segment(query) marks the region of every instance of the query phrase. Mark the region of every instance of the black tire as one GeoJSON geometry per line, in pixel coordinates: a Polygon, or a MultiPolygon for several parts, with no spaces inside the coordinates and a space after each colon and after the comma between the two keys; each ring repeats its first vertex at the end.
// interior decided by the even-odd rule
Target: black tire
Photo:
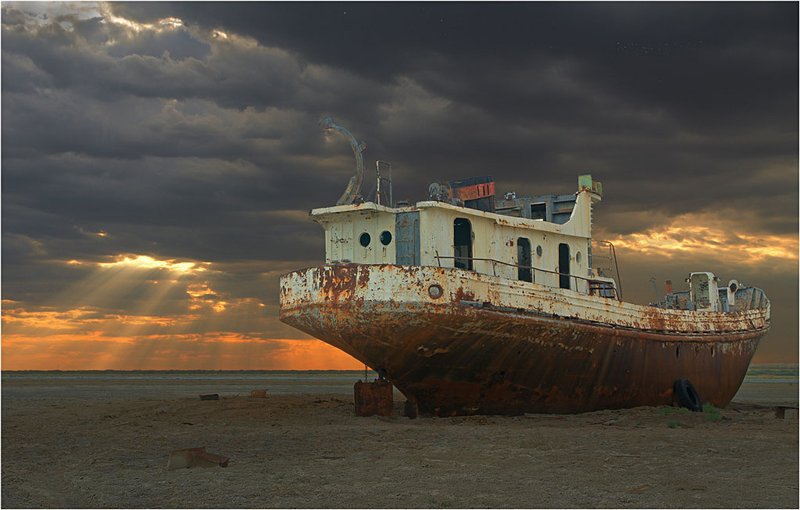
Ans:
{"type": "Polygon", "coordinates": [[[702,402],[697,392],[694,387],[688,379],[679,379],[674,382],[673,387],[674,394],[676,395],[681,406],[686,408],[694,412],[698,412],[702,411],[702,402]]]}

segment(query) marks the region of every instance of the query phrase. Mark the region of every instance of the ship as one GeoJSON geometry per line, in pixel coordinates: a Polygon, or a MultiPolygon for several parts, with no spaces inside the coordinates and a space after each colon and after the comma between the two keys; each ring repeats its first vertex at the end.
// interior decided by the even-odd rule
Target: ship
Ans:
{"type": "Polygon", "coordinates": [[[393,203],[378,161],[375,199],[361,199],[364,144],[328,117],[322,126],[349,137],[358,168],[337,205],[313,209],[309,216],[325,229],[325,264],[284,274],[280,280],[280,320],[343,351],[370,367],[399,390],[421,415],[446,416],[478,414],[573,413],[643,406],[674,405],[688,397],[719,407],[727,406],[739,389],[759,342],[770,329],[770,303],[763,290],[731,280],[725,285],[710,271],[693,272],[685,279],[689,290],[673,292],[669,287],[663,299],[644,305],[623,301],[614,245],[592,239],[592,208],[603,198],[602,184],[588,175],[580,175],[576,192],[564,195],[495,196],[495,181],[488,176],[430,184],[426,201],[393,203]]]}

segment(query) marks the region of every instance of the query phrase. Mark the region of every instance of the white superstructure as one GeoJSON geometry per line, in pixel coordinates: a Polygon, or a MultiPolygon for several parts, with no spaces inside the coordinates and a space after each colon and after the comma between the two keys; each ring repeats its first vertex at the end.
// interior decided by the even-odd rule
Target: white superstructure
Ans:
{"type": "Polygon", "coordinates": [[[442,201],[423,201],[407,207],[388,207],[371,202],[314,209],[310,216],[325,228],[326,263],[389,264],[469,269],[482,274],[570,289],[585,293],[589,293],[589,279],[606,282],[613,287],[613,280],[597,276],[591,267],[592,205],[601,199],[599,183],[592,182],[591,176],[581,176],[571,215],[566,223],[560,224],[534,219],[516,217],[457,206],[442,201]]]}

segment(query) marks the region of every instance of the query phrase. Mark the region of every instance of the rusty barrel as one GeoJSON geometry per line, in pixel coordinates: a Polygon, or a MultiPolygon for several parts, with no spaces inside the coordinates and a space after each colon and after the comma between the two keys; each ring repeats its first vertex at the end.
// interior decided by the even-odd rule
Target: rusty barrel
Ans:
{"type": "Polygon", "coordinates": [[[359,381],[354,384],[354,392],[355,414],[358,416],[371,416],[375,415],[384,416],[389,416],[392,414],[393,400],[393,387],[391,383],[385,380],[377,380],[373,382],[365,382],[359,381]]]}

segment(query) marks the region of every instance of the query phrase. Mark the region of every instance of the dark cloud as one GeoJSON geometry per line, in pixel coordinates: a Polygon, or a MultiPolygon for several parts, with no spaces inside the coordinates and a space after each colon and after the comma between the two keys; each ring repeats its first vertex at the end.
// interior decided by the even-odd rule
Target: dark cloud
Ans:
{"type": "MultiPolygon", "coordinates": [[[[779,113],[788,100],[797,105],[797,97],[782,82],[797,78],[797,67],[785,63],[797,61],[796,29],[797,4],[718,4],[565,4],[527,3],[498,6],[484,3],[436,4],[305,3],[289,7],[284,5],[243,4],[234,9],[222,4],[163,4],[155,9],[136,3],[117,6],[121,13],[152,22],[168,13],[202,26],[217,26],[253,36],[264,45],[290,48],[310,61],[321,62],[389,83],[399,76],[415,76],[437,93],[472,104],[478,104],[506,117],[533,113],[530,108],[554,107],[562,123],[575,104],[537,96],[538,82],[549,73],[563,72],[564,85],[583,86],[596,93],[618,97],[637,108],[661,107],[696,121],[726,125],[730,116],[779,113]],[[439,69],[429,66],[437,56],[447,67],[439,69]]],[[[589,112],[575,118],[576,122],[595,117],[589,112]]]]}
{"type": "MultiPolygon", "coordinates": [[[[798,225],[798,32],[796,3],[464,3],[138,3],[2,5],[2,207],[4,296],[36,305],[87,280],[86,267],[64,265],[70,259],[101,263],[120,253],[209,262],[219,269],[197,277],[229,300],[254,298],[274,314],[262,327],[291,334],[274,320],[276,267],[288,270],[322,258],[322,230],[306,218],[309,209],[334,203],[347,182],[354,163],[345,140],[323,136],[316,123],[322,114],[331,114],[369,144],[367,158],[393,162],[396,198],[421,199],[430,180],[493,174],[501,191],[532,194],[573,192],[577,174],[590,172],[605,183],[606,196],[594,218],[603,235],[631,234],[666,225],[681,215],[716,215],[747,234],[796,236],[798,225]]],[[[132,311],[149,298],[144,286],[91,305],[132,311]]],[[[165,312],[185,313],[186,287],[163,296],[165,312]]]]}

